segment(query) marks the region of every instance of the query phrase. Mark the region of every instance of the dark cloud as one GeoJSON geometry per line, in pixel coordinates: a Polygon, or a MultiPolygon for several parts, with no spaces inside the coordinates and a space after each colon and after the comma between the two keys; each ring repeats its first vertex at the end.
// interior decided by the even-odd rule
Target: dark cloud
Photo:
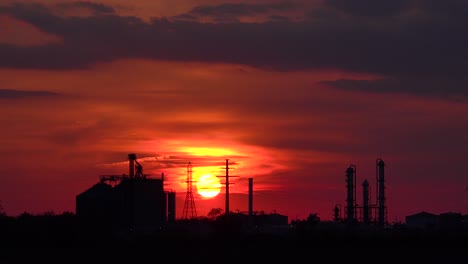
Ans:
{"type": "Polygon", "coordinates": [[[15,98],[34,97],[43,97],[54,96],[58,95],[57,93],[46,91],[26,91],[22,90],[6,89],[0,89],[0,99],[5,98],[12,98],[17,99],[15,98]]]}
{"type": "Polygon", "coordinates": [[[66,9],[81,8],[85,8],[90,10],[96,13],[103,14],[108,14],[115,13],[115,9],[112,7],[101,3],[97,3],[86,1],[75,1],[77,2],[65,3],[59,3],[57,6],[60,8],[66,9]]]}
{"type": "Polygon", "coordinates": [[[387,16],[396,15],[403,11],[410,6],[412,0],[386,0],[382,1],[366,0],[325,0],[326,5],[339,10],[353,15],[364,16],[387,16]]]}
{"type": "Polygon", "coordinates": [[[458,18],[463,17],[467,15],[468,5],[468,1],[464,0],[450,0],[446,1],[432,0],[412,0],[413,2],[417,2],[423,10],[425,10],[429,13],[434,16],[442,16],[448,18],[458,18]]]}
{"type": "Polygon", "coordinates": [[[399,80],[389,79],[367,80],[358,80],[342,79],[331,81],[323,81],[318,83],[342,89],[350,89],[368,91],[386,92],[390,90],[390,91],[402,85],[397,81],[399,80]]]}
{"type": "Polygon", "coordinates": [[[187,13],[183,14],[182,14],[172,17],[173,20],[178,21],[189,21],[196,22],[199,18],[197,16],[187,13]]]}
{"type": "Polygon", "coordinates": [[[342,79],[330,81],[324,81],[317,83],[327,86],[339,89],[381,93],[397,92],[402,93],[410,93],[422,95],[430,95],[455,100],[462,100],[463,103],[468,98],[458,97],[461,96],[468,97],[466,84],[468,83],[468,79],[461,76],[457,79],[452,79],[449,77],[434,76],[436,77],[422,77],[418,79],[405,78],[401,77],[399,79],[383,78],[385,79],[370,80],[342,79]],[[451,87],[448,89],[444,89],[444,87],[451,87]]]}
{"type": "MultiPolygon", "coordinates": [[[[465,32],[468,25],[468,6],[457,0],[439,2],[413,2],[413,7],[417,4],[418,14],[395,16],[405,10],[402,1],[378,1],[381,9],[373,14],[387,14],[393,17],[357,16],[356,11],[348,10],[349,16],[342,16],[333,8],[316,9],[310,18],[300,22],[279,20],[262,23],[202,23],[194,21],[198,15],[229,14],[233,15],[261,13],[267,10],[288,8],[288,4],[264,5],[238,5],[202,6],[185,15],[185,21],[155,18],[150,23],[135,17],[123,17],[116,15],[97,15],[89,17],[58,17],[41,5],[16,4],[0,8],[0,13],[6,13],[35,25],[42,30],[60,36],[64,44],[35,47],[0,46],[0,67],[69,69],[88,67],[96,62],[125,58],[139,58],[168,60],[237,63],[274,70],[296,70],[329,68],[383,75],[387,80],[365,85],[369,91],[377,83],[382,91],[405,91],[418,93],[467,95],[468,81],[465,70],[468,66],[468,36],[465,32]],[[387,83],[389,79],[398,84],[387,83]],[[443,11],[435,13],[438,8],[443,11]]],[[[359,2],[369,12],[377,7],[359,2]]],[[[340,87],[356,89],[356,83],[345,86],[341,80],[340,87]]],[[[328,1],[329,5],[337,6],[340,1],[328,1]]]]}
{"type": "Polygon", "coordinates": [[[270,11],[275,10],[281,11],[290,10],[296,6],[291,2],[279,2],[281,3],[263,4],[241,4],[243,3],[236,4],[230,3],[213,6],[209,5],[195,6],[189,13],[194,15],[203,16],[217,17],[224,16],[247,16],[259,14],[264,14],[270,11]]]}
{"type": "Polygon", "coordinates": [[[217,5],[203,5],[197,6],[187,13],[172,17],[176,20],[188,21],[195,21],[203,18],[207,18],[211,19],[215,22],[222,23],[233,23],[238,22],[241,17],[267,14],[271,12],[282,12],[290,10],[296,7],[296,4],[289,2],[277,2],[279,3],[261,4],[228,3],[217,5]]]}
{"type": "Polygon", "coordinates": [[[273,16],[269,16],[269,19],[272,21],[277,21],[286,22],[291,20],[290,18],[286,16],[276,15],[271,15],[273,16]]]}

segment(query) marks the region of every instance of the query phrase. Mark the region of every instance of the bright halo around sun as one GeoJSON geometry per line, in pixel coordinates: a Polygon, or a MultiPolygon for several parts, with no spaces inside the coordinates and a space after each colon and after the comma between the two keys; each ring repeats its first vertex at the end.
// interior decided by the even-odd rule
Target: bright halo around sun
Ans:
{"type": "Polygon", "coordinates": [[[220,193],[221,189],[221,183],[219,178],[214,175],[210,174],[206,174],[200,177],[199,177],[196,183],[197,191],[200,196],[207,198],[211,198],[216,196],[220,193]]]}

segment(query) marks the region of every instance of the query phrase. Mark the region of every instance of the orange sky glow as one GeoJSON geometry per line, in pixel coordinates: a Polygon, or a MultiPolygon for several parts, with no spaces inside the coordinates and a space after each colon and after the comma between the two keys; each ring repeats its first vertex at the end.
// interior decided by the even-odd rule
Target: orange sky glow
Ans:
{"type": "MultiPolygon", "coordinates": [[[[232,176],[231,211],[247,211],[248,178],[254,178],[254,210],[288,215],[290,219],[307,217],[311,213],[318,213],[321,219],[331,219],[335,204],[345,205],[345,170],[351,164],[357,165],[358,198],[360,202],[360,184],[365,178],[375,185],[375,160],[382,157],[386,164],[388,219],[404,221],[404,216],[423,210],[438,213],[449,211],[468,213],[468,195],[464,190],[468,183],[466,172],[468,113],[465,90],[446,97],[428,92],[434,83],[446,88],[454,83],[438,83],[439,79],[421,84],[387,60],[385,65],[366,68],[365,64],[341,62],[339,56],[354,59],[355,53],[330,52],[325,63],[318,53],[307,63],[286,44],[265,33],[266,41],[254,40],[256,27],[269,19],[275,19],[268,29],[282,28],[283,19],[294,26],[310,16],[313,22],[332,9],[323,7],[325,1],[292,1],[293,5],[271,5],[269,1],[236,1],[252,7],[236,20],[219,22],[215,12],[226,12],[224,8],[208,9],[222,3],[208,0],[171,2],[140,0],[127,4],[115,0],[97,1],[104,6],[68,6],[72,1],[36,1],[50,7],[49,16],[54,19],[68,19],[65,29],[48,24],[26,12],[21,16],[12,11],[31,1],[2,1],[0,7],[0,28],[0,54],[26,54],[8,57],[0,67],[0,152],[2,159],[0,170],[0,202],[7,214],[75,211],[75,196],[98,182],[99,175],[127,173],[127,154],[135,153],[145,172],[156,178],[165,173],[165,189],[177,191],[177,215],[182,214],[186,188],[187,163],[191,162],[195,181],[208,174],[223,176],[225,160],[229,159],[232,176]],[[159,41],[136,49],[133,40],[122,38],[122,47],[71,25],[80,18],[104,26],[106,38],[118,33],[107,28],[115,19],[127,16],[151,21],[151,17],[191,18],[196,14],[209,21],[206,31],[221,23],[240,26],[238,34],[246,33],[246,39],[201,43],[199,39],[212,36],[207,34],[190,43],[188,35],[181,34],[186,46],[179,43],[158,46],[159,41]],[[379,83],[388,79],[399,79],[390,86],[383,85],[382,91],[369,91],[362,83],[379,83]],[[107,23],[97,12],[110,12],[107,7],[115,8],[107,23]],[[406,81],[415,92],[394,89],[406,81]],[[322,8],[323,13],[307,13],[300,10],[322,8]],[[151,45],[165,51],[155,55],[151,45]],[[252,50],[259,50],[258,61],[254,60],[252,50]],[[287,52],[277,55],[274,46],[287,52]],[[245,51],[236,48],[250,42],[245,51]],[[227,45],[227,49],[217,51],[218,46],[227,45]],[[70,47],[54,54],[57,48],[70,47]],[[90,49],[84,56],[78,52],[90,49]]],[[[224,186],[220,185],[220,194],[205,198],[194,189],[197,214],[204,217],[213,208],[224,208],[224,186]]],[[[320,24],[312,23],[285,34],[299,43],[305,37],[292,34],[309,30],[323,34],[330,28],[315,30],[320,24]]],[[[173,25],[163,32],[177,32],[192,22],[162,22],[173,25]]],[[[128,25],[149,29],[151,23],[136,20],[128,25]]],[[[327,40],[321,35],[310,42],[314,45],[327,40]]],[[[351,41],[346,46],[358,45],[351,41]]]]}

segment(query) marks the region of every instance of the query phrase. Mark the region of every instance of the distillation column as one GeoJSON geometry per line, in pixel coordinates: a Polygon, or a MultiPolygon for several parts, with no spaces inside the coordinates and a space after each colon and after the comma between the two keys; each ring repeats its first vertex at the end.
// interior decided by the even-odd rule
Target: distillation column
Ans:
{"type": "Polygon", "coordinates": [[[356,179],[356,167],[355,165],[351,165],[347,168],[346,173],[346,180],[347,196],[346,203],[347,201],[346,212],[346,219],[348,222],[352,222],[355,220],[356,214],[356,194],[355,189],[356,183],[355,185],[356,179]]]}
{"type": "Polygon", "coordinates": [[[385,201],[386,203],[385,192],[385,187],[384,168],[385,164],[382,159],[377,159],[376,162],[376,166],[377,196],[378,202],[377,200],[378,206],[378,225],[382,227],[385,225],[387,218],[386,213],[386,208],[385,201]]]}

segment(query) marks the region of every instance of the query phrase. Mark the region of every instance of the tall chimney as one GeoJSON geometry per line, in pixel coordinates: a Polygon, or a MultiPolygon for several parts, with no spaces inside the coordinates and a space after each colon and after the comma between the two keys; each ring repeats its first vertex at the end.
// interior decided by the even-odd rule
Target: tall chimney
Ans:
{"type": "Polygon", "coordinates": [[[129,177],[132,178],[135,176],[135,166],[136,154],[130,153],[132,154],[128,154],[129,162],[129,177]]]}
{"type": "Polygon", "coordinates": [[[346,171],[346,182],[347,196],[346,200],[347,204],[346,209],[346,217],[348,222],[353,222],[355,219],[356,202],[355,195],[356,169],[356,165],[350,165],[346,171]]]}
{"type": "Polygon", "coordinates": [[[377,189],[378,193],[377,197],[378,209],[378,222],[379,226],[383,227],[385,225],[386,219],[385,190],[385,183],[384,170],[385,164],[382,159],[378,158],[376,162],[377,170],[376,176],[377,180],[377,189]]]}
{"type": "Polygon", "coordinates": [[[252,224],[253,220],[253,178],[248,178],[248,188],[249,186],[248,193],[248,215],[250,224],[252,224]]]}
{"type": "Polygon", "coordinates": [[[226,177],[225,184],[225,214],[228,215],[230,214],[229,201],[229,166],[228,159],[226,159],[225,162],[226,163],[225,168],[225,179],[226,177]]]}

